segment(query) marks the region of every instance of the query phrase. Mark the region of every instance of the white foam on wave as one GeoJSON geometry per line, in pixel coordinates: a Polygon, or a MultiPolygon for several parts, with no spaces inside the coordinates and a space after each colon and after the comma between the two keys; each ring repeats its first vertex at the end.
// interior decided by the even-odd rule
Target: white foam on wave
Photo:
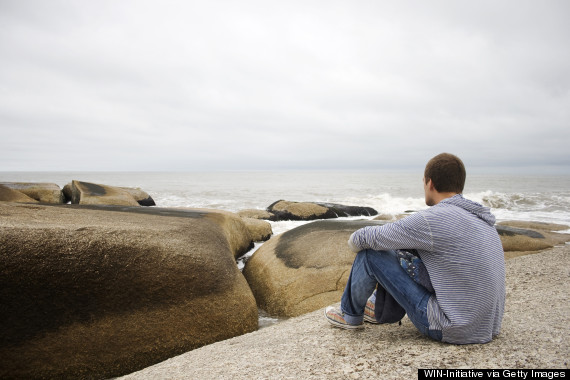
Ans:
{"type": "Polygon", "coordinates": [[[527,194],[519,193],[505,193],[488,190],[483,192],[466,194],[465,197],[490,208],[492,213],[496,216],[499,221],[510,220],[537,221],[541,222],[561,224],[570,226],[570,197],[563,195],[547,195],[540,193],[531,193],[527,194]]]}
{"type": "Polygon", "coordinates": [[[338,203],[344,203],[348,205],[359,206],[366,206],[374,208],[379,214],[384,214],[397,215],[409,211],[418,211],[426,208],[424,197],[400,197],[387,193],[380,193],[380,194],[368,196],[360,198],[355,197],[351,197],[344,199],[338,203]]]}

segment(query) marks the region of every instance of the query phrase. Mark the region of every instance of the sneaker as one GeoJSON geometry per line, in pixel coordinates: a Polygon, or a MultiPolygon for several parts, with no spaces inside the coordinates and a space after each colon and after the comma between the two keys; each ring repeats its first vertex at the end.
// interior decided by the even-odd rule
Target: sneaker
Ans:
{"type": "Polygon", "coordinates": [[[369,323],[376,324],[380,323],[376,320],[374,308],[375,310],[375,304],[369,299],[366,304],[364,312],[364,321],[368,322],[369,323]]]}
{"type": "Polygon", "coordinates": [[[337,327],[345,329],[360,329],[364,327],[362,323],[358,325],[349,324],[343,317],[344,313],[337,309],[330,306],[325,309],[325,316],[328,322],[337,327]]]}

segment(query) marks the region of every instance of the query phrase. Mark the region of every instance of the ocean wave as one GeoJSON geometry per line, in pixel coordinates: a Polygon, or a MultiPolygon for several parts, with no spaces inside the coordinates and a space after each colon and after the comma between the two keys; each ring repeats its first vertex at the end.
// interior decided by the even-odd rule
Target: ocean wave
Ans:
{"type": "Polygon", "coordinates": [[[397,215],[409,211],[418,211],[426,208],[424,197],[401,197],[395,196],[389,193],[380,193],[380,194],[364,197],[363,198],[351,197],[342,200],[338,203],[343,203],[358,206],[366,206],[374,208],[379,214],[397,215]]]}
{"type": "Polygon", "coordinates": [[[473,200],[493,209],[503,209],[513,211],[534,211],[555,212],[559,211],[564,212],[570,212],[570,197],[565,195],[556,195],[540,193],[532,193],[528,194],[520,193],[505,193],[488,190],[483,192],[471,194],[465,194],[466,198],[473,200]]]}

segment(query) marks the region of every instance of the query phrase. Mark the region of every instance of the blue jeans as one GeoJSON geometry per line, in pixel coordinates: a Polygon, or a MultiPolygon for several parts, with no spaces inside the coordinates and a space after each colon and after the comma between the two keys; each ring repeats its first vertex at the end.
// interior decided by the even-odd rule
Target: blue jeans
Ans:
{"type": "Polygon", "coordinates": [[[341,300],[341,309],[347,322],[351,324],[362,324],[365,305],[368,299],[374,291],[378,283],[403,307],[411,321],[421,333],[441,342],[442,336],[441,330],[430,330],[427,315],[427,304],[432,294],[412,279],[400,265],[396,252],[391,250],[385,251],[364,250],[358,253],[354,261],[350,275],[341,300]]]}

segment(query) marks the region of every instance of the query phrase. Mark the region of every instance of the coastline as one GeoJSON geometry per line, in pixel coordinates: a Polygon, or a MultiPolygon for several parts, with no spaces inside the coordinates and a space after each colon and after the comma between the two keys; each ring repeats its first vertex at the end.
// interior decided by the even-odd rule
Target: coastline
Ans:
{"type": "Polygon", "coordinates": [[[119,379],[182,379],[205,378],[228,379],[353,378],[382,375],[385,379],[416,378],[418,368],[568,368],[568,356],[570,345],[567,339],[569,329],[568,325],[570,285],[567,280],[570,273],[567,265],[559,265],[569,259],[570,245],[566,244],[536,253],[507,260],[507,302],[501,334],[491,342],[483,345],[470,345],[460,346],[435,342],[421,336],[406,317],[400,325],[368,325],[361,331],[346,331],[329,326],[323,318],[321,309],[257,331],[196,349],[142,370],[125,376],[119,379]]]}

